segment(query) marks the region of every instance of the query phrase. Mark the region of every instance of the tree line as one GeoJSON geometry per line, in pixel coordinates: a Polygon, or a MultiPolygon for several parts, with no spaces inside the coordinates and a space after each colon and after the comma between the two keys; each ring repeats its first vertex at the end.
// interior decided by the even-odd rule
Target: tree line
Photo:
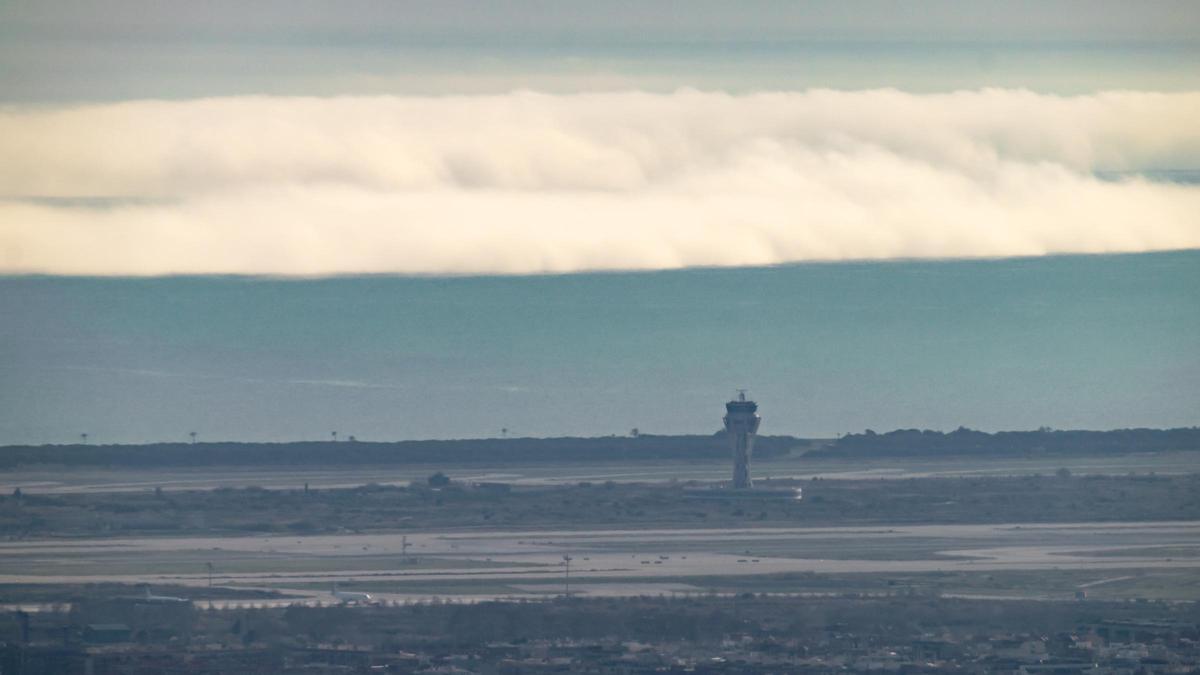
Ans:
{"type": "Polygon", "coordinates": [[[844,435],[831,444],[807,455],[815,457],[832,457],[999,456],[1098,454],[1200,450],[1200,427],[1165,429],[1136,428],[1101,431],[1039,429],[1031,431],[1006,431],[990,433],[960,427],[949,433],[928,430],[906,429],[877,433],[869,429],[862,433],[844,435]]]}
{"type": "MultiPolygon", "coordinates": [[[[0,467],[7,468],[43,464],[82,466],[145,467],[231,465],[397,465],[596,461],[617,461],[726,458],[730,452],[725,433],[711,435],[641,435],[616,437],[509,438],[380,442],[350,441],[318,441],[274,443],[216,442],[192,443],[154,443],[134,445],[56,445],[0,447],[0,467]]],[[[760,457],[775,457],[808,445],[809,441],[788,436],[759,436],[754,451],[760,457]]]]}

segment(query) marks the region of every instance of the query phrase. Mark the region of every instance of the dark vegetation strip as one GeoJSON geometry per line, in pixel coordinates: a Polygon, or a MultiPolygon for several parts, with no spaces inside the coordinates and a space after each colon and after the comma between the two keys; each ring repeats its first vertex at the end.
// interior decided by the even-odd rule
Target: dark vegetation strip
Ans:
{"type": "Polygon", "coordinates": [[[960,427],[952,432],[908,429],[879,434],[871,430],[858,434],[847,434],[826,447],[812,451],[808,456],[825,458],[846,457],[874,457],[878,458],[948,456],[979,457],[1041,455],[1118,454],[1127,453],[1200,450],[1200,427],[1165,429],[1122,429],[1107,431],[1063,430],[1041,429],[1034,431],[1012,431],[988,433],[960,427]]]}
{"type": "MultiPolygon", "coordinates": [[[[519,438],[399,441],[395,442],[319,441],[276,443],[209,442],[195,443],[155,443],[136,445],[17,445],[0,447],[0,468],[46,465],[81,467],[148,467],[392,465],[465,464],[724,459],[729,451],[724,433],[709,435],[649,435],[584,438],[519,438]]],[[[870,430],[828,441],[782,436],[759,436],[754,454],[762,460],[801,452],[808,458],[1023,457],[1093,455],[1200,450],[1200,427],[1169,429],[1124,429],[1108,431],[1061,431],[1049,429],[988,433],[961,428],[950,433],[911,429],[878,434],[870,430]]]]}
{"type": "MultiPolygon", "coordinates": [[[[143,598],[145,586],[112,582],[92,583],[20,584],[6,583],[0,585],[0,603],[75,603],[87,601],[122,599],[139,600],[143,598]]],[[[158,583],[153,586],[153,594],[177,597],[184,597],[190,600],[257,600],[296,597],[269,590],[216,586],[212,587],[175,585],[167,583],[158,583]]]]}
{"type": "MultiPolygon", "coordinates": [[[[370,465],[405,465],[583,461],[624,461],[644,459],[688,459],[725,458],[729,452],[725,435],[704,435],[574,438],[531,438],[399,441],[395,442],[331,441],[278,443],[213,442],[209,443],[159,443],[139,445],[78,445],[10,446],[0,447],[0,467],[7,468],[43,464],[82,466],[155,467],[177,466],[370,465]]],[[[773,457],[809,447],[810,441],[786,436],[760,436],[756,444],[756,454],[761,457],[773,457]]]]}
{"type": "Polygon", "coordinates": [[[1073,476],[1064,471],[1058,476],[923,478],[900,480],[865,480],[763,481],[766,490],[750,497],[688,484],[582,484],[570,486],[527,486],[450,484],[436,488],[424,484],[407,487],[373,485],[350,489],[309,490],[222,489],[207,491],[158,491],[57,495],[11,495],[0,498],[0,535],[13,539],[64,536],[170,535],[435,531],[453,528],[512,530],[551,528],[594,528],[806,526],[889,524],[1190,520],[1200,519],[1200,475],[1126,476],[1073,476]],[[803,487],[803,499],[784,498],[786,488],[803,487]]]}

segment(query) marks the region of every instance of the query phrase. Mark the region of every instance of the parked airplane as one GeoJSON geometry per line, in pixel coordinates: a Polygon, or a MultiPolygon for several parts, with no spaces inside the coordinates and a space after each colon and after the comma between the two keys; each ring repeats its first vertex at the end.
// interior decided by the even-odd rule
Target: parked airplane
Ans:
{"type": "Polygon", "coordinates": [[[176,603],[187,603],[192,602],[188,599],[179,597],[158,595],[152,594],[150,587],[147,583],[144,587],[144,596],[137,598],[140,602],[155,603],[163,603],[167,604],[176,603]]]}
{"type": "Polygon", "coordinates": [[[335,580],[331,593],[334,597],[344,603],[369,603],[373,600],[368,593],[360,592],[355,592],[339,591],[337,582],[335,580]]]}

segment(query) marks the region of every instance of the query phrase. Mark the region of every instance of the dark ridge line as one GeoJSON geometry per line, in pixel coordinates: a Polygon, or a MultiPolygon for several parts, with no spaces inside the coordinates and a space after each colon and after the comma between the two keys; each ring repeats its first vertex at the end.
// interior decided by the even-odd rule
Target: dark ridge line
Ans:
{"type": "MultiPolygon", "coordinates": [[[[666,460],[726,459],[730,451],[723,431],[712,435],[652,435],[592,437],[459,439],[455,440],[244,442],[185,442],[99,445],[0,445],[0,468],[39,465],[138,467],[198,466],[395,465],[666,460]]],[[[758,436],[753,453],[758,460],[794,455],[807,459],[953,457],[1028,457],[1200,450],[1200,427],[1166,429],[1052,430],[984,432],[961,428],[951,432],[907,429],[880,434],[870,430],[833,439],[807,439],[790,436],[758,436]]]]}

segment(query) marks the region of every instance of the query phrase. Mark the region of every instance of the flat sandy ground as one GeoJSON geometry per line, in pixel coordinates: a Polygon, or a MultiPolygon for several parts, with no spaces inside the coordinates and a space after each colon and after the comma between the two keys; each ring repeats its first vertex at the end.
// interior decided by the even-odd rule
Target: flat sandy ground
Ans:
{"type": "Polygon", "coordinates": [[[787,592],[843,591],[858,588],[896,592],[895,579],[905,580],[900,587],[938,587],[939,592],[1025,597],[1060,597],[1080,589],[1098,597],[1152,597],[1179,599],[1200,597],[1200,522],[965,525],[823,528],[759,528],[734,532],[710,529],[606,530],[327,535],[323,536],[161,537],[0,543],[0,584],[73,584],[105,581],[190,586],[208,585],[205,563],[214,563],[216,585],[280,590],[320,599],[336,579],[345,587],[374,593],[381,599],[417,599],[444,596],[478,599],[563,593],[568,581],[563,556],[571,556],[570,581],[576,594],[610,595],[753,590],[787,592]]]}

